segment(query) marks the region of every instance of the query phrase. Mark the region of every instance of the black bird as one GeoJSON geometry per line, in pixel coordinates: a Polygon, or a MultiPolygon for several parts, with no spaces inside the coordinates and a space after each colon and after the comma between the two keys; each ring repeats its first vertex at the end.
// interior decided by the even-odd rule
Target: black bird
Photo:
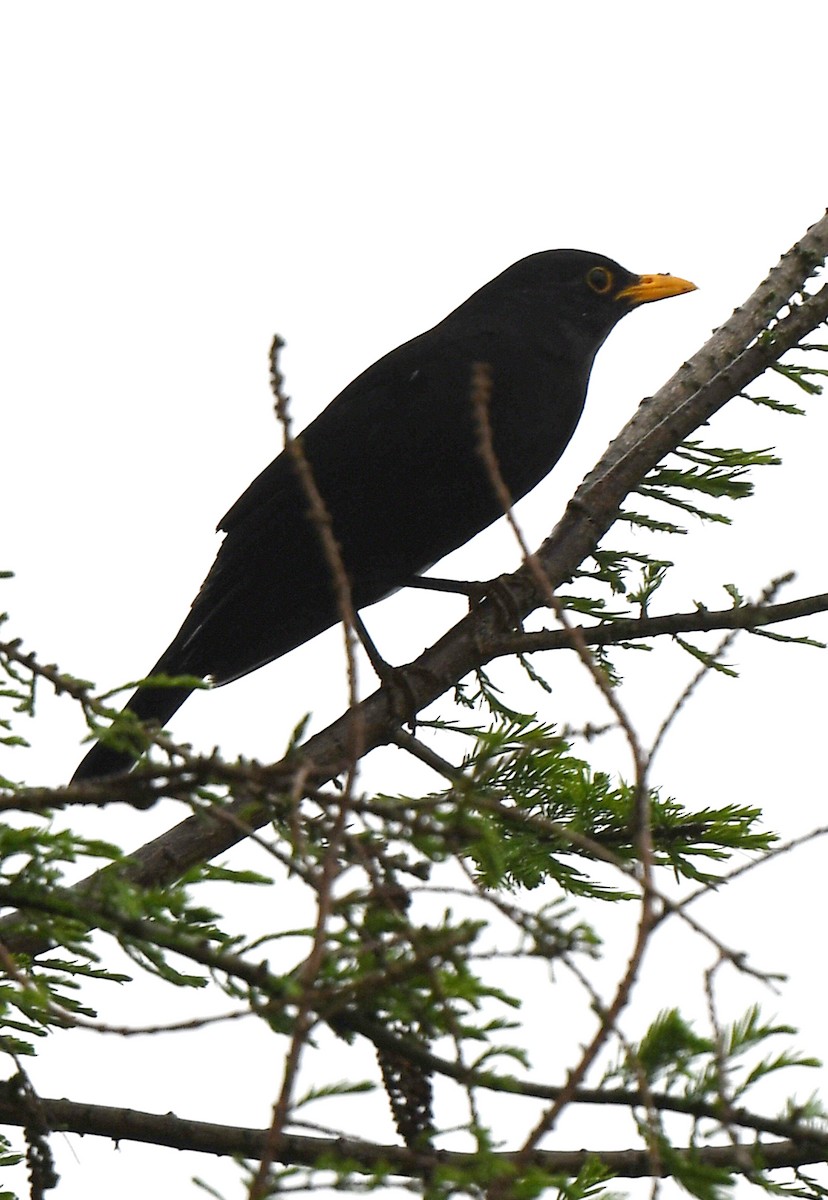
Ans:
{"type": "MultiPolygon", "coordinates": [[[[615,324],[635,306],[695,289],[693,284],[671,275],[634,275],[604,256],[577,250],[552,250],[527,256],[487,283],[435,327],[385,355],[350,383],[298,437],[329,514],[349,578],[356,610],[374,603],[408,582],[500,517],[504,511],[480,452],[472,385],[474,364],[484,364],[489,382],[487,409],[497,464],[513,501],[525,495],[551,470],[565,449],[580,418],[594,356],[615,324]]],[[[181,628],[149,674],[191,675],[223,685],[274,660],[340,620],[331,574],[293,458],[285,451],[266,467],[218,524],[227,537],[181,628]]],[[[140,717],[164,725],[190,694],[190,688],[141,687],[126,705],[140,717]]],[[[74,781],[128,770],[134,756],[97,742],[77,768],[74,781]]]]}

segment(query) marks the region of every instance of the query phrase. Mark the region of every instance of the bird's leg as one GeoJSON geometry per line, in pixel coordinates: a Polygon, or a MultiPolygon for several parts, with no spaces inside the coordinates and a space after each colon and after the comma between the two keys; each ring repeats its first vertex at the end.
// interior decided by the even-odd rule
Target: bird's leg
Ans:
{"type": "Polygon", "coordinates": [[[463,581],[434,577],[422,577],[418,576],[408,580],[404,586],[448,593],[462,594],[468,598],[470,609],[487,597],[499,608],[510,626],[520,628],[522,624],[522,616],[512,594],[506,576],[499,576],[487,581],[463,581]]]}
{"type": "Polygon", "coordinates": [[[472,602],[478,602],[490,591],[491,581],[465,581],[448,579],[437,577],[429,577],[415,576],[406,581],[404,586],[414,588],[464,595],[472,602]]]}
{"type": "Polygon", "coordinates": [[[492,580],[487,596],[499,612],[505,625],[518,631],[523,631],[523,614],[518,604],[511,586],[509,576],[503,575],[492,580]]]}
{"type": "Polygon", "coordinates": [[[406,672],[412,667],[405,668],[395,667],[388,663],[379,653],[358,611],[354,616],[354,627],[371,664],[383,687],[388,687],[391,697],[391,703],[394,714],[401,723],[409,723],[413,729],[416,723],[417,702],[406,672]]]}
{"type": "Polygon", "coordinates": [[[396,670],[381,656],[368,632],[359,612],[354,612],[354,628],[370,662],[377,676],[382,683],[390,682],[396,670]]]}

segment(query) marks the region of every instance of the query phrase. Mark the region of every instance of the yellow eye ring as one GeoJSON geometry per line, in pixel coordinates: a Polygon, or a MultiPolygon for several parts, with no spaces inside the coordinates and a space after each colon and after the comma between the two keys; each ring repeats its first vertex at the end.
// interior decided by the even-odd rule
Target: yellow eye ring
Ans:
{"type": "Polygon", "coordinates": [[[608,293],[611,289],[613,285],[613,280],[612,273],[605,268],[596,266],[591,269],[587,274],[586,279],[587,285],[595,292],[602,295],[608,293]]]}

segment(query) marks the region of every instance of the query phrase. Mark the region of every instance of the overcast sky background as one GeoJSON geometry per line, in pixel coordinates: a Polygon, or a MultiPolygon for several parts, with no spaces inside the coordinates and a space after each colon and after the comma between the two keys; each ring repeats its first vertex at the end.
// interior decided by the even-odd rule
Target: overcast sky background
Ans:
{"type": "MultiPolygon", "coordinates": [[[[807,57],[828,31],[821,0],[779,7],[760,3],[305,2],[5,4],[0,10],[2,433],[0,567],[17,573],[0,598],[11,619],[5,629],[45,659],[106,688],[141,676],[174,634],[217,549],[216,521],[280,447],[268,383],[267,347],[276,330],[288,341],[282,360],[297,425],[305,425],[352,377],[387,350],[435,323],[481,284],[526,253],[562,245],[601,251],[637,272],[669,271],[695,280],[698,293],[642,309],[621,323],[599,355],[584,419],[560,467],[517,511],[531,545],[548,533],[578,482],[635,409],[732,311],[825,208],[824,75],[807,57]]],[[[679,722],[655,776],[687,804],[749,802],[765,806],[769,825],[791,836],[824,820],[824,655],[745,638],[735,654],[742,681],[710,680],[679,722]]],[[[786,598],[824,590],[825,401],[813,399],[806,419],[783,418],[738,401],[709,436],[719,444],[776,445],[785,465],[757,476],[758,498],[737,508],[731,531],[697,525],[662,548],[681,563],[659,609],[727,605],[723,582],[755,595],[774,575],[799,572],[786,598]]],[[[64,1038],[63,1057],[47,1055],[32,1075],[43,1093],[260,1126],[268,1121],[280,1047],[267,1044],[268,1077],[253,1033],[231,1026],[219,1088],[214,1053],[199,1041],[64,1038]]],[[[740,881],[729,904],[703,908],[724,940],[749,951],[759,967],[792,974],[779,997],[733,987],[733,1017],[753,998],[802,1027],[801,1046],[826,1056],[822,952],[824,847],[819,843],[740,881]]],[[[199,748],[276,758],[303,712],[321,729],[344,700],[341,639],[335,631],[239,683],[187,702],[172,729],[199,748]]],[[[149,1176],[168,1195],[187,1195],[193,1169],[220,1185],[234,1170],[164,1152],[71,1138],[59,1143],[62,1200],[101,1195],[145,1196],[149,1176]]],[[[31,752],[2,753],[1,772],[48,785],[66,781],[81,754],[82,722],[70,703],[43,691],[31,752]]],[[[458,600],[401,593],[368,614],[369,627],[389,661],[406,662],[463,613],[458,600]]],[[[629,664],[628,708],[645,734],[653,729],[689,674],[685,657],[672,651],[629,664]]],[[[509,531],[495,528],[441,566],[440,573],[487,579],[519,562],[509,531]]],[[[649,961],[650,1015],[698,986],[698,957],[672,955],[668,937],[649,961]]],[[[149,814],[99,814],[94,831],[133,846],[179,818],[164,805],[149,814]]],[[[603,715],[591,695],[569,704],[565,668],[543,715],[558,723],[603,715]]],[[[391,752],[366,765],[365,785],[407,786],[391,752]]],[[[144,1005],[106,993],[106,1020],[147,1019],[144,1005]]],[[[597,761],[628,772],[622,746],[598,746],[597,761]]],[[[812,619],[801,630],[828,639],[828,621],[812,619]]]]}

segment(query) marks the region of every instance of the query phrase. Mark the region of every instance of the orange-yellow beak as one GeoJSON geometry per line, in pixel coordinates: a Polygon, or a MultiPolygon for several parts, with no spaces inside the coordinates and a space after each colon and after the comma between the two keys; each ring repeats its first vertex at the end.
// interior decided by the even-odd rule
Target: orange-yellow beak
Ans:
{"type": "Polygon", "coordinates": [[[686,293],[697,289],[696,285],[684,279],[670,275],[656,274],[639,276],[638,280],[633,284],[617,293],[615,300],[626,299],[633,305],[638,305],[686,293]]]}

